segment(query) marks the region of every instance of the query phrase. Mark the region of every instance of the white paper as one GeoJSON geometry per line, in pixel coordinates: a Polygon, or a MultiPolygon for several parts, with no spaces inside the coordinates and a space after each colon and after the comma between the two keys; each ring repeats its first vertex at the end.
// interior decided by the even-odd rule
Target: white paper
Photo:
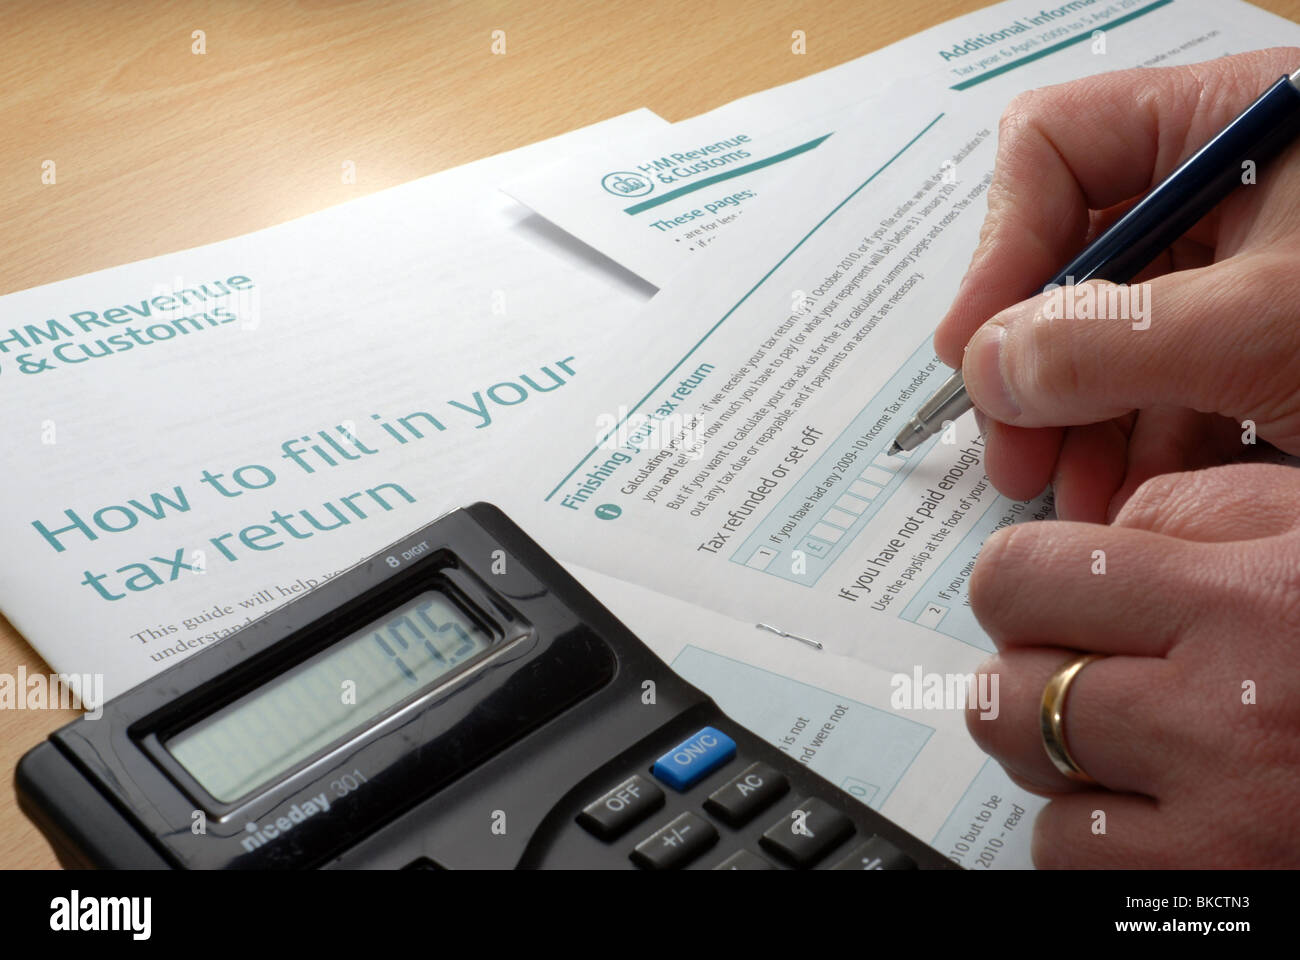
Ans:
{"type": "Polygon", "coordinates": [[[543,458],[552,434],[586,435],[584,385],[616,347],[651,290],[642,282],[499,193],[496,184],[524,169],[614,136],[643,133],[664,122],[648,111],[640,111],[556,139],[436,175],[257,233],[0,297],[0,440],[6,453],[0,533],[0,607],[59,673],[103,675],[103,694],[110,698],[447,511],[478,499],[494,499],[524,523],[536,500],[519,481],[543,458]]]}
{"type": "Polygon", "coordinates": [[[899,425],[946,373],[931,351],[931,330],[954,292],[982,220],[999,100],[974,93],[955,111],[952,98],[930,118],[848,116],[856,133],[838,135],[819,148],[817,176],[788,182],[777,205],[756,209],[725,247],[661,291],[638,321],[644,331],[674,329],[677,337],[640,337],[635,355],[604,367],[610,395],[627,400],[592,412],[603,428],[598,442],[557,449],[539,537],[554,553],[594,571],[718,613],[734,626],[691,631],[689,649],[660,651],[675,668],[710,692],[736,718],[770,736],[774,724],[816,719],[833,697],[870,726],[876,758],[900,760],[899,768],[873,767],[874,780],[825,759],[819,768],[833,779],[867,782],[872,802],[905,827],[969,865],[1028,866],[1030,830],[1011,829],[993,850],[961,838],[979,835],[981,811],[1019,810],[1027,825],[1042,802],[1013,785],[967,736],[959,701],[928,706],[922,694],[932,677],[969,676],[993,648],[964,603],[969,566],[991,526],[1049,515],[1050,501],[1014,505],[996,495],[983,474],[979,440],[967,417],[946,446],[932,441],[906,458],[882,458],[899,425]],[[756,632],[758,622],[820,642],[824,651],[809,653],[799,641],[756,632]],[[916,703],[899,701],[916,676],[916,703]]]}
{"type": "MultiPolygon", "coordinates": [[[[1017,787],[954,725],[962,704],[940,696],[994,650],[969,608],[967,586],[980,545],[999,527],[1051,516],[1050,496],[1018,504],[996,494],[983,472],[981,442],[969,417],[907,456],[885,454],[898,429],[948,373],[931,350],[932,329],[951,301],[978,238],[992,167],[998,119],[1016,81],[1033,86],[1083,73],[1075,46],[966,89],[915,93],[884,115],[863,104],[845,110],[835,134],[815,151],[815,177],[796,174],[767,192],[705,262],[684,268],[643,313],[636,355],[607,368],[612,396],[622,383],[622,402],[597,411],[602,438],[558,457],[541,534],[551,550],[594,571],[713,611],[737,625],[724,643],[721,628],[689,637],[689,649],[665,651],[675,668],[710,691],[734,716],[770,736],[773,704],[815,716],[827,696],[853,697],[859,717],[875,709],[933,731],[922,744],[904,724],[874,750],[912,752],[912,764],[892,789],[876,796],[886,814],[968,867],[1029,867],[1028,825],[1043,802],[1017,787]],[[716,669],[719,655],[783,677],[782,683],[735,684],[740,668],[716,669]],[[823,654],[810,653],[796,640],[755,632],[757,622],[821,642],[823,654]],[[669,340],[648,333],[676,329],[669,340]]],[[[1204,6],[1177,0],[1179,17],[1159,22],[1125,57],[1134,61],[1192,60],[1300,38],[1300,26],[1237,29],[1188,15],[1204,6]]],[[[825,760],[821,771],[834,779],[853,774],[825,760]]],[[[1113,45],[1108,67],[1125,66],[1113,45]]],[[[745,109],[767,110],[761,95],[745,109]]]]}
{"type": "Polygon", "coordinates": [[[774,124],[746,111],[732,120],[706,115],[562,160],[502,186],[507,193],[658,287],[666,283],[686,264],[742,221],[742,216],[769,188],[814,163],[816,148],[833,133],[833,118],[817,118],[792,124],[783,119],[774,124]]]}
{"type": "MultiPolygon", "coordinates": [[[[679,675],[710,694],[725,713],[796,760],[946,854],[955,854],[979,869],[981,852],[987,864],[999,868],[1029,865],[1033,818],[1046,801],[1011,786],[997,763],[973,748],[960,714],[955,711],[897,711],[890,704],[892,674],[861,659],[823,651],[757,629],[753,623],[725,616],[572,563],[565,565],[679,675]],[[959,846],[986,833],[998,846],[979,845],[963,854],[959,846]]],[[[901,623],[893,631],[896,642],[906,643],[915,627],[901,623]]]]}
{"type": "Polygon", "coordinates": [[[503,189],[562,228],[659,287],[704,254],[704,249],[742,223],[741,213],[767,203],[774,186],[791,177],[817,176],[817,148],[750,171],[751,167],[840,130],[849,109],[865,120],[898,111],[930,115],[948,94],[999,91],[1004,101],[1018,91],[1130,66],[1188,63],[1285,41],[1296,29],[1293,23],[1236,0],[1103,0],[1045,7],[1036,0],[1009,0],[948,22],[840,66],[739,100],[650,134],[604,144],[583,155],[569,157],[506,184],[503,189]],[[698,160],[683,153],[707,144],[732,143],[746,136],[751,157],[734,159],[697,173],[698,160]],[[639,184],[635,197],[621,197],[606,184],[620,175],[639,184]],[[981,42],[1007,33],[1001,41],[981,42]]]}

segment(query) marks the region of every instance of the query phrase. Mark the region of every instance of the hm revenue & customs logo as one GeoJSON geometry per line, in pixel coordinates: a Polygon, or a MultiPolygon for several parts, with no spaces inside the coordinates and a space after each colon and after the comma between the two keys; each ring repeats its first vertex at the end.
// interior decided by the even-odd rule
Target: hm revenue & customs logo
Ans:
{"type": "Polygon", "coordinates": [[[601,185],[608,192],[616,196],[625,197],[633,197],[644,196],[653,190],[653,182],[647,177],[640,173],[630,172],[612,172],[602,178],[601,185]]]}

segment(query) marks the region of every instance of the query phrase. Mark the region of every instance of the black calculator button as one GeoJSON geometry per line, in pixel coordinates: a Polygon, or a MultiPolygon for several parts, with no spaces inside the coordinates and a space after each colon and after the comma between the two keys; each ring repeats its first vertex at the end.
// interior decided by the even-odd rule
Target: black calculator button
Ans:
{"type": "Polygon", "coordinates": [[[637,845],[631,856],[634,862],[643,868],[660,870],[680,867],[693,860],[713,846],[718,837],[716,829],[706,821],[692,813],[684,813],[637,845]]]}
{"type": "Polygon", "coordinates": [[[599,838],[607,841],[615,839],[658,809],[664,804],[664,792],[640,775],[634,775],[585,807],[577,819],[579,824],[599,838]]]}
{"type": "Polygon", "coordinates": [[[835,865],[834,870],[910,870],[917,869],[916,863],[883,838],[874,836],[856,848],[844,859],[835,865]]]}
{"type": "Polygon", "coordinates": [[[797,802],[788,814],[765,831],[760,842],[764,847],[795,866],[806,867],[813,865],[854,832],[852,821],[847,816],[819,798],[806,798],[797,802]]]}
{"type": "Polygon", "coordinates": [[[746,850],[740,850],[730,856],[713,868],[715,870],[768,870],[773,869],[772,865],[766,860],[746,850]]]}
{"type": "Polygon", "coordinates": [[[788,790],[788,783],[784,776],[769,765],[761,762],[752,764],[736,777],[710,795],[704,805],[707,810],[732,827],[741,827],[788,790]]]}

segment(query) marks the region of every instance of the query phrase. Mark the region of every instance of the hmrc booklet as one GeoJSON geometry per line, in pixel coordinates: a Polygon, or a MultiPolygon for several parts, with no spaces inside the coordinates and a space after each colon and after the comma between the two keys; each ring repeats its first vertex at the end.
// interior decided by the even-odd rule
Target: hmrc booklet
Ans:
{"type": "Polygon", "coordinates": [[[649,111],[639,111],[574,133],[406,184],[256,233],[0,297],[0,430],[7,459],[0,486],[6,508],[0,519],[0,608],[58,672],[102,676],[102,696],[111,697],[239,628],[446,511],[482,498],[515,508],[525,496],[517,480],[544,456],[550,430],[590,433],[584,384],[614,350],[652,291],[643,283],[501,194],[496,184],[515,173],[611,137],[640,134],[665,123],[649,111]]]}
{"type": "MultiPolygon", "coordinates": [[[[724,236],[740,229],[748,212],[764,205],[786,177],[816,177],[819,149],[840,130],[846,108],[891,91],[879,111],[918,110],[944,92],[1005,91],[1007,97],[1018,91],[1109,70],[1193,62],[1243,50],[1294,42],[1296,25],[1238,0],[1083,0],[1045,5],[1039,0],[1010,0],[942,24],[879,51],[803,79],[728,103],[707,113],[642,135],[605,143],[590,152],[527,172],[503,186],[508,193],[650,282],[662,287],[724,236]]],[[[806,42],[817,43],[815,30],[806,42]]]]}

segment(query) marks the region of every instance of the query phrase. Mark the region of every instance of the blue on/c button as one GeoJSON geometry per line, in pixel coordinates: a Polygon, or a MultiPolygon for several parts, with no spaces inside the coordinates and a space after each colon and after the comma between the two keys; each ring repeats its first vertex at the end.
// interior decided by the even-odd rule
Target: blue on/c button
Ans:
{"type": "Polygon", "coordinates": [[[712,726],[706,726],[659,758],[652,767],[654,776],[679,791],[684,791],[733,758],[736,753],[736,744],[732,739],[712,726]]]}

